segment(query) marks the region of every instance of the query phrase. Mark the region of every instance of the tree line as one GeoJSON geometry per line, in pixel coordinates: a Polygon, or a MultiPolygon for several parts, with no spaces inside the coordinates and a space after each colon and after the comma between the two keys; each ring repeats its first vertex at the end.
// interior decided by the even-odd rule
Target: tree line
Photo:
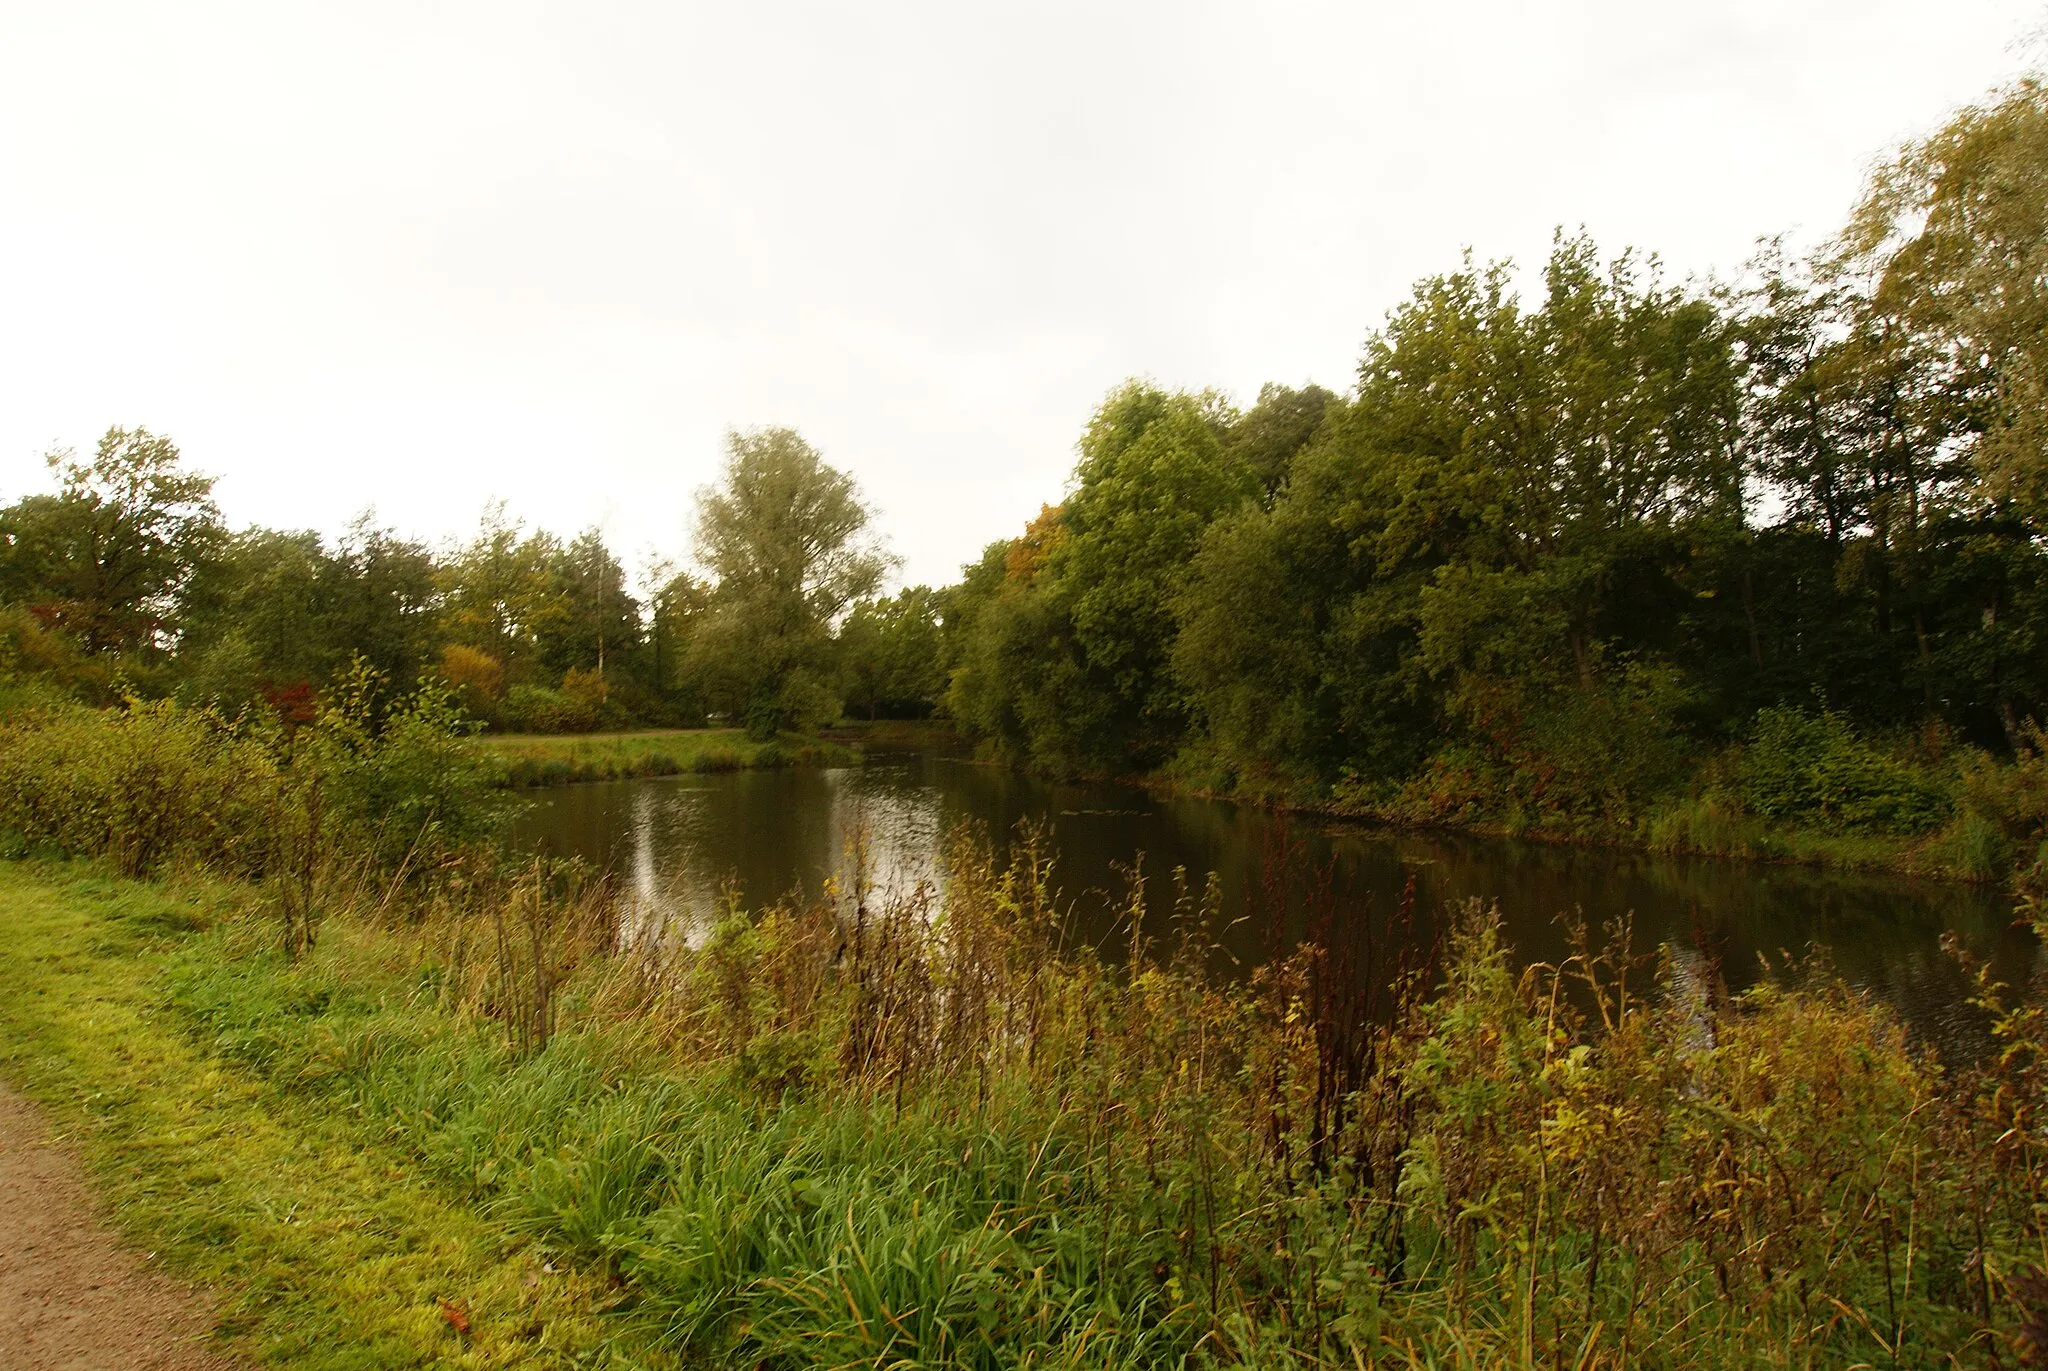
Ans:
{"type": "Polygon", "coordinates": [[[762,734],[812,730],[849,708],[868,715],[926,712],[936,695],[936,611],[929,591],[879,594],[892,561],[871,533],[871,514],[853,482],[787,428],[730,434],[723,482],[699,494],[695,543],[702,575],[660,563],[646,570],[637,594],[624,564],[594,528],[569,539],[524,527],[491,505],[472,538],[438,550],[360,518],[338,538],[258,527],[230,533],[213,499],[213,479],[188,469],[172,441],[146,430],[112,429],[89,459],[54,454],[55,493],[26,496],[0,512],[0,659],[19,694],[55,689],[107,702],[126,694],[181,697],[234,712],[253,705],[302,719],[360,663],[401,688],[426,675],[446,680],[470,714],[499,729],[563,732],[644,724],[689,725],[722,716],[762,734]]]}
{"type": "Polygon", "coordinates": [[[962,725],[1003,755],[1065,772],[1170,772],[1220,789],[1332,798],[1432,819],[1474,810],[1623,818],[1696,771],[1704,749],[1749,740],[1792,713],[1829,738],[1926,733],[2007,754],[2034,747],[2048,690],[2048,566],[2042,544],[2048,496],[2048,91],[2030,79],[1967,111],[1875,171],[1849,225],[1821,251],[1799,259],[1770,243],[1735,282],[1671,281],[1655,259],[1560,233],[1535,289],[1520,294],[1508,264],[1473,261],[1421,282],[1367,343],[1350,393],[1268,385],[1249,408],[1136,380],[1113,392],[1086,428],[1067,498],[985,553],[946,600],[947,703],[962,725]]]}

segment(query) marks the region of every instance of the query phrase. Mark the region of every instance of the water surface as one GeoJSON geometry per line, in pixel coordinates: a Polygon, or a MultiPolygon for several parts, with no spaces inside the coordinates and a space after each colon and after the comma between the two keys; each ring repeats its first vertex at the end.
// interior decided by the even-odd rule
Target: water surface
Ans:
{"type": "Polygon", "coordinates": [[[750,908],[817,890],[830,875],[846,880],[850,834],[867,832],[873,878],[884,890],[943,885],[939,857],[947,832],[971,819],[1001,842],[1023,822],[1044,825],[1072,913],[1070,935],[1116,952],[1126,941],[1131,867],[1147,874],[1147,925],[1162,934],[1170,918],[1175,867],[1199,885],[1214,872],[1232,958],[1246,964],[1265,954],[1275,925],[1277,853],[1291,852],[1284,917],[1298,928],[1319,884],[1337,931],[1382,964],[1412,881],[1412,937],[1427,938],[1446,912],[1473,898],[1497,903],[1518,957],[1556,961],[1568,948],[1558,916],[1577,913],[1596,929],[1629,916],[1638,949],[1664,945],[1683,966],[1697,969],[1716,957],[1738,989],[1790,956],[1810,966],[1817,958],[1848,982],[1893,1004],[1924,1039],[1969,1055],[1982,1048],[1982,1030],[1963,975],[1940,941],[1952,932],[2011,981],[2023,980],[2042,953],[2012,922],[2010,896],[1976,886],[1811,868],[1345,826],[1218,801],[1155,797],[1127,787],[1049,782],[943,755],[873,754],[861,768],[739,772],[581,785],[539,792],[514,836],[526,848],[582,857],[612,870],[643,904],[690,931],[714,919],[728,887],[750,908]]]}

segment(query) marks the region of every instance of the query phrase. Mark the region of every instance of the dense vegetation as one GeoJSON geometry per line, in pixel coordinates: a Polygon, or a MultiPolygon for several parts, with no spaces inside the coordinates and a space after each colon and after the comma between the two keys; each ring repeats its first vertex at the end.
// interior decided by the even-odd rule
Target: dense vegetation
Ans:
{"type": "MultiPolygon", "coordinates": [[[[253,737],[177,705],[67,713],[0,734],[0,826],[33,855],[98,857],[200,896],[195,904],[43,863],[9,873],[0,1020],[37,1049],[17,1067],[102,1137],[151,1246],[229,1288],[238,1328],[288,1365],[952,1366],[1988,1366],[2037,1355],[2048,1314],[2041,1136],[2048,1016],[1985,984],[1996,1049],[1982,1064],[1945,1067],[1913,1049],[1887,1012],[1816,975],[1730,997],[1711,968],[1630,956],[1624,933],[1518,974],[1486,910],[1463,910],[1447,942],[1283,943],[1249,980],[1209,975],[1216,893],[1182,889],[1175,938],[1109,959],[1063,944],[1056,873],[1027,833],[1004,860],[972,830],[952,837],[943,910],[928,889],[883,897],[856,878],[812,901],[731,914],[690,941],[667,936],[578,872],[510,862],[483,840],[500,800],[433,698],[413,699],[374,740],[333,710],[295,739],[253,737]],[[191,1104],[175,1079],[122,1089],[165,1061],[210,1083],[191,1104]],[[178,784],[130,796],[148,758],[176,758],[178,784]],[[325,1281],[359,1291],[351,1316],[325,1281]]],[[[1312,933],[1346,916],[1311,876],[1312,933]]]]}
{"type": "Polygon", "coordinates": [[[2025,83],[1881,168],[1848,230],[1810,262],[1766,250],[1736,284],[1667,281],[1653,260],[1560,235],[1536,290],[1518,295],[1510,267],[1473,262],[1422,283],[1367,344],[1351,394],[1269,385],[1249,410],[1135,381],[1114,392],[1088,426],[1068,496],[972,567],[945,605],[950,710],[1000,755],[1057,771],[1166,774],[1195,785],[1423,821],[1686,838],[1768,821],[1843,831],[1927,832],[1967,817],[1976,847],[2031,843],[2036,801],[1970,809],[1973,768],[2038,749],[2048,690],[2048,455],[2043,424],[2048,322],[2048,88],[2025,83]]]}
{"type": "Polygon", "coordinates": [[[333,546],[311,532],[227,531],[211,498],[212,479],[189,471],[171,441],[146,431],[113,429],[89,461],[53,454],[59,489],[0,509],[0,666],[14,703],[172,697],[236,714],[252,706],[291,727],[306,722],[361,667],[391,682],[440,681],[472,717],[506,732],[577,733],[635,725],[693,726],[716,714],[743,726],[758,741],[832,722],[846,706],[866,715],[928,712],[937,660],[929,592],[875,593],[890,561],[866,534],[870,515],[853,484],[788,429],[731,435],[724,483],[700,493],[696,546],[707,580],[660,565],[648,568],[646,602],[629,592],[625,570],[594,529],[566,542],[509,521],[493,506],[470,542],[436,551],[360,520],[333,546]]]}

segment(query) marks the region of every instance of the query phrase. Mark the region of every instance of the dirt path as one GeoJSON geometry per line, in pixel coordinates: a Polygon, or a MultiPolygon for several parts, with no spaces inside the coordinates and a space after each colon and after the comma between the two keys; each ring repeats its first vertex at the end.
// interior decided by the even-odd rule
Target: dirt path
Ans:
{"type": "Polygon", "coordinates": [[[13,1371],[235,1371],[242,1365],[207,1351],[201,1343],[211,1324],[204,1297],[153,1270],[144,1255],[121,1247],[92,1208],[83,1174],[73,1154],[50,1140],[47,1119],[32,1105],[0,1084],[0,1363],[13,1371]]]}

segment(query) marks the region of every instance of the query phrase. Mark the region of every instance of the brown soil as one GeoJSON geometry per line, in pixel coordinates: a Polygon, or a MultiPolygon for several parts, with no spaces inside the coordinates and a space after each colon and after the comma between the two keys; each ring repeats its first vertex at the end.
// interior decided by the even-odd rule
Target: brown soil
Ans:
{"type": "Polygon", "coordinates": [[[148,1256],[121,1247],[96,1211],[76,1157],[51,1138],[47,1120],[29,1103],[0,1084],[0,1363],[13,1371],[234,1371],[241,1366],[202,1345],[212,1323],[206,1298],[153,1269],[148,1256]]]}

